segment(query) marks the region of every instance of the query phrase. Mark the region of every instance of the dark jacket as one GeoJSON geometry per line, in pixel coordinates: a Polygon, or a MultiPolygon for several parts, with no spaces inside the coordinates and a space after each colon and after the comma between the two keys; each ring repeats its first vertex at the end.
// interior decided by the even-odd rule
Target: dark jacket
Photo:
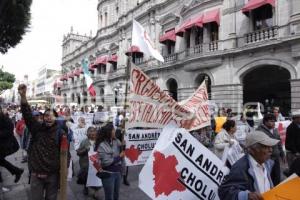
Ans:
{"type": "MultiPolygon", "coordinates": [[[[270,131],[264,124],[262,124],[256,129],[263,132],[271,138],[281,141],[281,139],[277,129],[274,129],[274,131],[272,134],[270,131]]],[[[284,157],[284,153],[283,149],[282,144],[280,141],[278,144],[273,147],[273,149],[271,157],[273,160],[278,159],[281,157],[282,158],[284,157]]]]}
{"type": "MultiPolygon", "coordinates": [[[[32,136],[31,139],[28,151],[28,164],[30,172],[45,174],[51,174],[59,172],[60,164],[60,146],[58,136],[58,127],[57,123],[50,127],[43,123],[40,123],[33,118],[31,110],[29,104],[21,104],[21,111],[27,127],[32,136]]],[[[67,130],[66,127],[60,130],[67,130]]]]}
{"type": "Polygon", "coordinates": [[[285,145],[286,149],[292,152],[293,153],[300,153],[300,129],[296,123],[292,122],[287,128],[286,135],[286,141],[285,145]]]}
{"type": "Polygon", "coordinates": [[[79,148],[75,151],[77,151],[77,155],[79,156],[79,164],[81,169],[84,170],[88,170],[89,164],[89,160],[88,153],[90,149],[91,145],[91,144],[88,138],[85,139],[81,142],[79,148]]]}
{"type": "MultiPolygon", "coordinates": [[[[222,200],[248,200],[248,193],[251,192],[259,192],[258,186],[253,167],[251,166],[248,153],[246,154],[233,165],[230,171],[229,175],[227,175],[218,190],[219,198],[222,200]]],[[[269,160],[265,162],[266,169],[268,173],[268,176],[272,189],[273,185],[270,175],[273,164],[273,160],[269,160]]]]}
{"type": "Polygon", "coordinates": [[[3,158],[15,152],[19,149],[19,146],[14,135],[14,125],[13,123],[8,116],[2,113],[0,113],[0,157],[3,158]]]}

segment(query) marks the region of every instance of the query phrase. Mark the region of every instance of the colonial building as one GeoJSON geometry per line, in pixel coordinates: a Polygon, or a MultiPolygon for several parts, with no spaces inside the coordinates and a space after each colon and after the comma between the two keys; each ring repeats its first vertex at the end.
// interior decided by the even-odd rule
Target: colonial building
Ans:
{"type": "Polygon", "coordinates": [[[96,36],[83,36],[70,32],[64,37],[63,44],[62,70],[64,74],[61,79],[64,83],[61,89],[61,93],[65,99],[65,103],[73,102],[103,104],[107,106],[120,105],[124,96],[127,60],[127,55],[132,55],[133,62],[140,67],[165,90],[169,92],[177,101],[183,100],[190,96],[204,79],[206,82],[211,100],[225,107],[230,107],[237,112],[241,111],[242,105],[248,102],[258,102],[280,106],[285,113],[300,108],[300,62],[300,0],[145,0],[141,1],[133,0],[99,0],[97,8],[98,12],[98,30],[96,36]],[[156,48],[160,50],[165,58],[165,63],[161,63],[153,59],[144,58],[138,47],[131,47],[131,34],[133,18],[142,24],[148,32],[156,48]],[[90,70],[93,74],[97,95],[96,99],[89,97],[80,69],[82,58],[88,58],[91,63],[90,70]]]}

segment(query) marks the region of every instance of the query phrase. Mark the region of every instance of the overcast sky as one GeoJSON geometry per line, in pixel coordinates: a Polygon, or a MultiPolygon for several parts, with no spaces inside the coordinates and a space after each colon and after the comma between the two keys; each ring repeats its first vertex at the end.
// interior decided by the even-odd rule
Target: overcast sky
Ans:
{"type": "Polygon", "coordinates": [[[97,29],[97,4],[98,0],[34,0],[31,9],[32,17],[30,30],[24,36],[22,41],[13,49],[9,49],[8,53],[4,54],[5,55],[0,54],[0,66],[4,66],[4,70],[15,74],[18,79],[22,79],[25,74],[29,74],[29,79],[31,80],[37,76],[38,69],[44,66],[46,66],[52,69],[60,69],[61,67],[62,47],[61,49],[63,35],[69,32],[72,25],[75,33],[85,34],[89,35],[91,29],[94,37],[97,29]]]}

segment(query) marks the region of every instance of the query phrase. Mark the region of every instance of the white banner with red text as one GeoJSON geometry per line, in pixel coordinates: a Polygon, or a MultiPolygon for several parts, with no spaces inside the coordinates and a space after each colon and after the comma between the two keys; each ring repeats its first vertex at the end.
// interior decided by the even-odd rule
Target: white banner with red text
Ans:
{"type": "Polygon", "coordinates": [[[143,72],[137,66],[132,66],[131,70],[130,89],[130,97],[129,101],[130,105],[130,116],[126,128],[142,127],[155,128],[162,128],[171,121],[175,121],[178,126],[185,128],[190,131],[202,128],[210,125],[210,115],[208,103],[208,97],[205,82],[203,82],[192,96],[188,99],[181,103],[176,102],[166,91],[164,91],[143,72]]]}

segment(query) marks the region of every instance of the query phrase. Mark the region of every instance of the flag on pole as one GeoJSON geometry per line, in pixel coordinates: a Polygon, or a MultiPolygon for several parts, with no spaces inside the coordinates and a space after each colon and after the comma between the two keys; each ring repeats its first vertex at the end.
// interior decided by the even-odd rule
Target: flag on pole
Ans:
{"type": "Polygon", "coordinates": [[[93,80],[92,80],[90,72],[88,68],[89,68],[89,61],[87,59],[83,59],[82,62],[82,66],[84,74],[84,75],[86,82],[88,90],[91,96],[96,96],[96,92],[93,85],[93,80]]]}
{"type": "Polygon", "coordinates": [[[132,46],[138,46],[143,53],[147,56],[151,56],[158,60],[162,62],[164,62],[164,58],[163,57],[159,52],[159,51],[154,48],[154,45],[149,36],[145,30],[140,23],[139,23],[135,20],[133,20],[132,40],[132,46]]]}

